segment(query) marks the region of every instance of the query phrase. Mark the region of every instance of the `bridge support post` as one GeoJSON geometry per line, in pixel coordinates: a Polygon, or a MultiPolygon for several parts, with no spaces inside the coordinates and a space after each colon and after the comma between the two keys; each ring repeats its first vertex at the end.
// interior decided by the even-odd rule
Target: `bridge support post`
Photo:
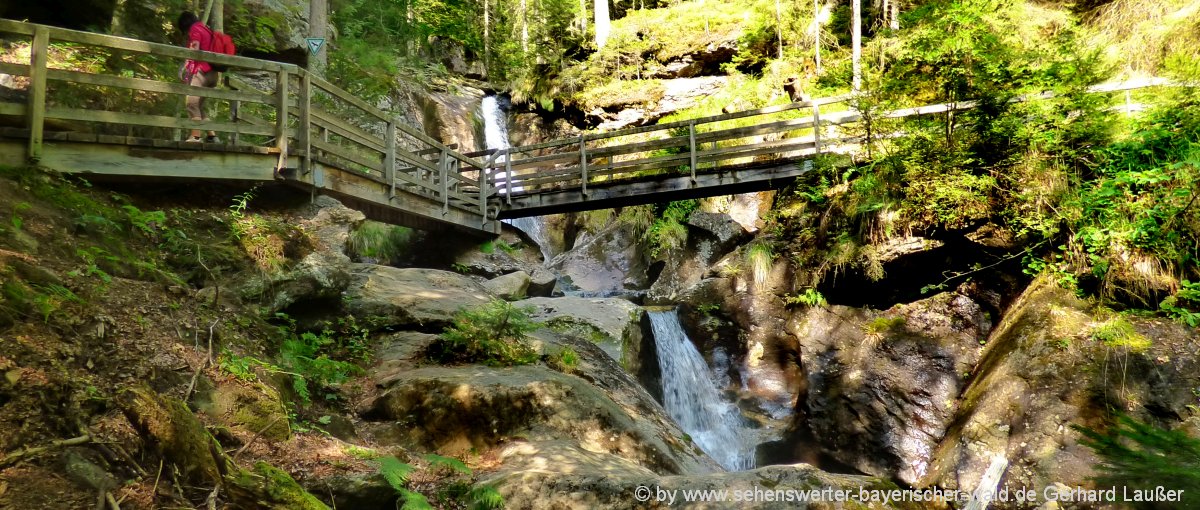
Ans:
{"type": "MultiPolygon", "coordinates": [[[[487,201],[489,194],[488,187],[488,173],[487,168],[479,168],[478,175],[478,181],[477,185],[479,190],[479,210],[481,217],[481,228],[486,230],[488,220],[487,201]]],[[[491,166],[489,163],[484,166],[491,166]]]]}
{"type": "Polygon", "coordinates": [[[689,160],[690,170],[690,183],[693,188],[697,183],[696,177],[697,163],[696,138],[695,127],[695,122],[692,120],[689,124],[689,146],[690,156],[689,160]]]}
{"type": "Polygon", "coordinates": [[[585,135],[580,135],[579,144],[580,163],[581,173],[581,194],[585,200],[588,196],[587,186],[588,180],[588,168],[586,147],[585,143],[586,139],[585,135]]]}
{"type": "Polygon", "coordinates": [[[31,50],[31,61],[30,74],[31,82],[28,109],[28,120],[30,132],[27,158],[32,162],[37,162],[41,159],[43,147],[44,125],[46,94],[46,82],[49,32],[46,26],[37,25],[34,30],[33,43],[31,50]]]}

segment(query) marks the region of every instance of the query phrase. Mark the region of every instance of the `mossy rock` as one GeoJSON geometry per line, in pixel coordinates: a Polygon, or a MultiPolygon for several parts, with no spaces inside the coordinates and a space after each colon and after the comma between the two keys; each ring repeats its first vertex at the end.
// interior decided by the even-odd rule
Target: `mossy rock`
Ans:
{"type": "Polygon", "coordinates": [[[272,387],[262,383],[242,383],[236,382],[219,383],[206,395],[197,398],[196,405],[199,410],[210,415],[221,424],[253,434],[260,434],[263,438],[275,441],[284,441],[290,438],[291,432],[286,408],[278,392],[272,387]]]}

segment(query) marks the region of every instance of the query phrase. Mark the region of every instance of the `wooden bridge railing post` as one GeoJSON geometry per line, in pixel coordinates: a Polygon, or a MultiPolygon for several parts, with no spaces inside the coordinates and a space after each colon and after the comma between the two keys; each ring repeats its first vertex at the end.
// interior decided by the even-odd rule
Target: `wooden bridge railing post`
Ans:
{"type": "Polygon", "coordinates": [[[31,81],[28,108],[28,124],[30,131],[28,150],[27,156],[30,161],[37,162],[42,158],[46,96],[46,84],[49,32],[46,26],[37,25],[34,30],[33,42],[31,50],[31,60],[30,75],[31,81]]]}
{"type": "Polygon", "coordinates": [[[450,161],[449,155],[447,149],[442,149],[440,154],[438,168],[440,180],[440,189],[443,206],[442,214],[444,216],[449,213],[449,186],[448,182],[449,178],[448,173],[449,173],[450,161]]]}
{"type": "Polygon", "coordinates": [[[311,107],[311,96],[312,92],[311,75],[307,72],[303,72],[301,76],[299,110],[299,123],[298,142],[302,151],[301,170],[301,175],[308,175],[311,171],[311,117],[310,113],[311,107]]]}
{"type": "Polygon", "coordinates": [[[384,178],[389,187],[389,199],[395,198],[396,182],[397,156],[396,129],[396,119],[388,120],[385,132],[385,149],[384,178]]]}
{"type": "Polygon", "coordinates": [[[689,147],[690,155],[689,159],[690,173],[690,184],[694,187],[697,183],[696,177],[697,165],[696,134],[694,119],[693,121],[689,123],[689,147]]]}
{"type": "Polygon", "coordinates": [[[286,68],[278,71],[277,75],[276,98],[276,124],[275,128],[276,146],[279,152],[279,158],[276,167],[277,178],[279,172],[286,168],[288,159],[288,138],[287,127],[289,112],[288,94],[289,90],[289,74],[286,68]]]}
{"type": "Polygon", "coordinates": [[[820,103],[813,99],[812,104],[813,120],[814,146],[815,150],[814,155],[819,155],[822,150],[821,144],[820,123],[820,103]]]}
{"type": "Polygon", "coordinates": [[[488,186],[488,175],[489,173],[487,168],[479,168],[478,175],[479,203],[479,210],[481,217],[481,228],[485,228],[488,222],[487,213],[487,200],[489,195],[488,186]]]}
{"type": "Polygon", "coordinates": [[[584,198],[587,198],[588,194],[587,188],[588,176],[588,170],[586,146],[585,142],[586,138],[585,135],[580,135],[579,142],[580,165],[581,171],[581,193],[584,198]]]}
{"type": "Polygon", "coordinates": [[[511,206],[512,202],[512,154],[506,149],[504,154],[505,162],[505,185],[506,203],[511,206]]]}

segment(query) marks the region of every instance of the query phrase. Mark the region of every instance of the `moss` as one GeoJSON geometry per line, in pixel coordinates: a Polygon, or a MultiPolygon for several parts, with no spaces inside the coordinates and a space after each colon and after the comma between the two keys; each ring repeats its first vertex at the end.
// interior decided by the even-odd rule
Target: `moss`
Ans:
{"type": "MultiPolygon", "coordinates": [[[[264,480],[263,485],[265,494],[270,497],[271,503],[269,507],[281,510],[329,510],[327,506],[300,486],[288,473],[265,462],[260,461],[255,464],[253,472],[264,480]]],[[[250,479],[243,475],[242,480],[250,479]]]]}

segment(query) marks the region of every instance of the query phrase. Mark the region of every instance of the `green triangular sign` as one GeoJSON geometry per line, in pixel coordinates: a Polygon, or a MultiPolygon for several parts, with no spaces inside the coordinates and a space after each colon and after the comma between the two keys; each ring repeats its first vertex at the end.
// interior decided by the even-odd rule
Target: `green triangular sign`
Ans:
{"type": "Polygon", "coordinates": [[[309,37],[311,38],[306,38],[306,42],[311,54],[315,57],[317,55],[325,42],[325,38],[313,38],[309,37]]]}

